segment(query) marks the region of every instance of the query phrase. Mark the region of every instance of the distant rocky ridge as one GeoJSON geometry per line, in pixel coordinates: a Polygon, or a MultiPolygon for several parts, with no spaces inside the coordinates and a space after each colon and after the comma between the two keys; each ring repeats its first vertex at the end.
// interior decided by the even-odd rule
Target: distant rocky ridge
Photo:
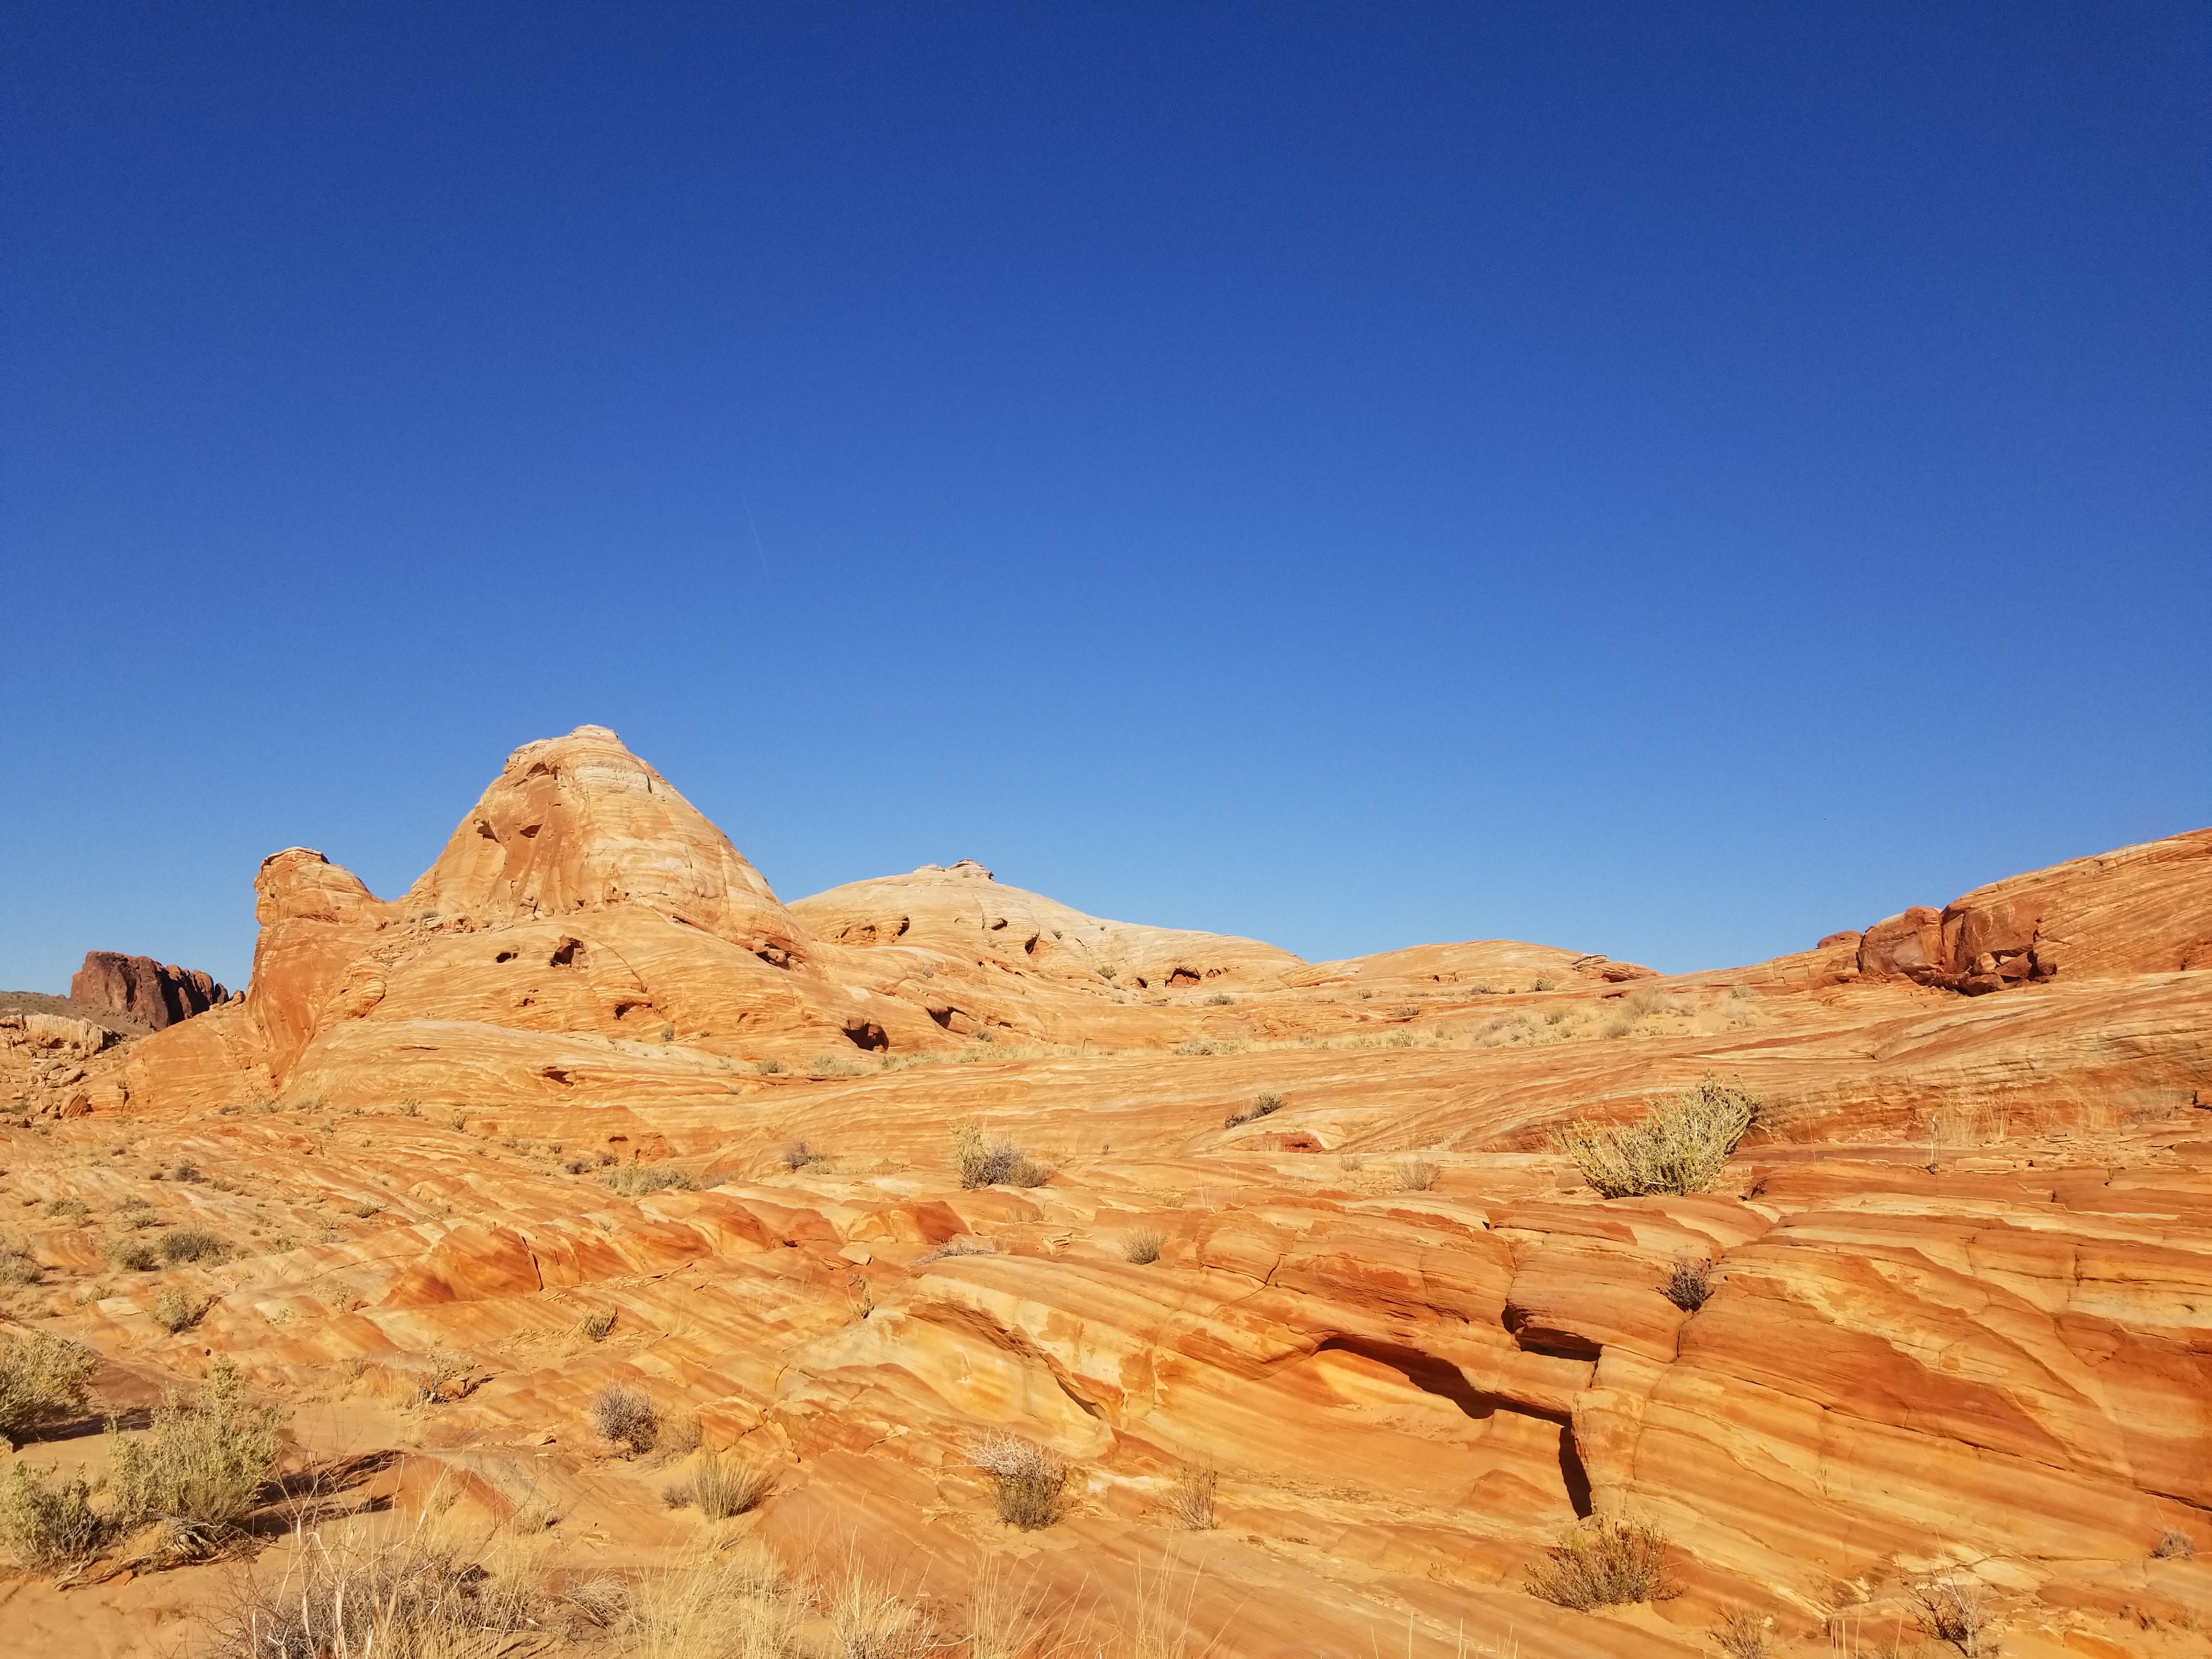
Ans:
{"type": "Polygon", "coordinates": [[[233,1000],[234,994],[204,971],[161,964],[149,957],[95,950],[87,953],[83,965],[72,977],[69,1000],[87,1007],[106,1011],[153,1030],[162,1030],[233,1000]]]}

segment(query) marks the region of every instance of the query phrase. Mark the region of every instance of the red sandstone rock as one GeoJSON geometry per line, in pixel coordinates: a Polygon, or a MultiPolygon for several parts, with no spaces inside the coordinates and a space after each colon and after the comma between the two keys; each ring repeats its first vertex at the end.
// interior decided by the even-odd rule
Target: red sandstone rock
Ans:
{"type": "Polygon", "coordinates": [[[127,957],[116,952],[90,951],[71,981],[70,999],[93,1008],[106,1011],[155,1030],[163,1029],[228,1001],[232,994],[204,971],[161,965],[147,957],[127,957]]]}

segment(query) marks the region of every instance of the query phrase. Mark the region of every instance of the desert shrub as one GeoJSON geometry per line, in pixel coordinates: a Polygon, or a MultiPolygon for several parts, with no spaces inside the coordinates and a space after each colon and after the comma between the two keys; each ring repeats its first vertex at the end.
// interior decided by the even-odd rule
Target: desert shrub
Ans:
{"type": "Polygon", "coordinates": [[[1529,1592],[1554,1604],[1580,1611],[1660,1599],[1672,1593],[1664,1571],[1665,1537],[1656,1526],[1610,1516],[1588,1522],[1546,1551],[1546,1559],[1530,1570],[1525,1584],[1529,1592]]]}
{"type": "Polygon", "coordinates": [[[188,1295],[173,1285],[166,1285],[156,1293],[153,1311],[156,1321],[173,1334],[195,1327],[213,1304],[209,1300],[188,1295]]]}
{"type": "Polygon", "coordinates": [[[542,1631],[554,1613],[531,1576],[493,1571],[435,1540],[420,1527],[405,1534],[327,1544],[320,1533],[299,1537],[280,1578],[246,1577],[219,1621],[212,1649],[213,1659],[477,1659],[517,1650],[513,1638],[542,1631]]]}
{"type": "Polygon", "coordinates": [[[1623,1126],[1604,1126],[1579,1121],[1553,1135],[1555,1145],[1574,1160],[1587,1182],[1607,1199],[1651,1194],[1686,1194],[1710,1191],[1735,1147],[1756,1119],[1760,1104],[1753,1096],[1709,1077],[1680,1096],[1654,1104],[1642,1122],[1623,1126]]]}
{"type": "Polygon", "coordinates": [[[599,1310],[586,1315],[578,1326],[579,1333],[593,1343],[603,1341],[611,1334],[617,1322],[617,1315],[615,1310],[599,1310]]]}
{"type": "Polygon", "coordinates": [[[945,1241],[932,1250],[915,1259],[910,1265],[916,1267],[944,1259],[995,1253],[995,1246],[988,1241],[977,1239],[969,1235],[957,1235],[945,1241]]]}
{"type": "Polygon", "coordinates": [[[1170,1491],[1166,1504],[1170,1516],[1184,1529],[1194,1531],[1211,1530],[1217,1525],[1214,1502],[1218,1475],[1211,1466],[1194,1465],[1185,1468],[1170,1491]]]}
{"type": "Polygon", "coordinates": [[[1635,1022],[1628,1017],[1617,1015],[1607,1022],[1601,1029],[1600,1036],[1607,1039],[1617,1039],[1627,1036],[1633,1031],[1635,1022]]]}
{"type": "Polygon", "coordinates": [[[668,1189],[696,1190],[699,1183],[688,1173],[672,1165],[633,1163],[616,1165],[601,1177],[603,1182],[622,1196],[638,1197],[668,1189]]]}
{"type": "Polygon", "coordinates": [[[783,1073],[786,1069],[784,1063],[779,1060],[769,1058],[757,1061],[755,1067],[757,1073],[763,1075],[775,1075],[783,1073]]]}
{"type": "Polygon", "coordinates": [[[1224,1120],[1224,1127],[1234,1127],[1272,1115],[1280,1110],[1285,1103],[1283,1097],[1275,1091],[1261,1091],[1255,1094],[1250,1104],[1243,1109],[1230,1115],[1224,1120]]]}
{"type": "Polygon", "coordinates": [[[172,1230],[165,1234],[161,1242],[161,1255],[171,1264],[205,1261],[218,1263],[228,1259],[231,1252],[231,1246],[222,1237],[204,1228],[185,1226],[172,1230]]]}
{"type": "Polygon", "coordinates": [[[1425,1191],[1433,1188],[1440,1171],[1437,1163],[1425,1158],[1413,1157],[1401,1160],[1395,1167],[1398,1185],[1403,1191],[1425,1191]]]}
{"type": "Polygon", "coordinates": [[[2175,1528],[2166,1528],[2151,1552],[2154,1558],[2166,1559],[2190,1559],[2194,1558],[2196,1552],[2193,1541],[2188,1534],[2175,1528]]]}
{"type": "Polygon", "coordinates": [[[963,1124],[955,1133],[954,1162],[963,1188],[973,1189],[1002,1183],[1030,1188],[1043,1185],[1053,1173],[1050,1168],[1031,1158],[1024,1148],[1012,1139],[988,1140],[978,1124],[963,1124]]]}
{"type": "Polygon", "coordinates": [[[1714,1288],[1712,1278],[1714,1264],[1705,1258],[1685,1257],[1674,1261],[1668,1277],[1661,1288],[1669,1301],[1686,1312],[1695,1312],[1709,1300],[1714,1288]]]}
{"type": "Polygon", "coordinates": [[[603,1438],[624,1449],[624,1455],[635,1456],[651,1451],[658,1441],[660,1425],[659,1416],[649,1396],[642,1389],[623,1383],[611,1383],[602,1389],[592,1401],[590,1411],[592,1424],[603,1438]]]}
{"type": "Polygon", "coordinates": [[[811,1148],[806,1141],[800,1139],[786,1147],[779,1155],[779,1160],[787,1170],[796,1172],[817,1163],[828,1162],[830,1155],[811,1148]]]}
{"type": "Polygon", "coordinates": [[[115,1225],[131,1230],[143,1230],[163,1224],[159,1216],[145,1200],[133,1197],[119,1203],[112,1219],[115,1225]]]}
{"type": "Polygon", "coordinates": [[[1996,1650],[1987,1641],[1990,1615],[1987,1588],[1978,1580],[1948,1576],[1924,1581],[1912,1587],[1912,1595],[1930,1632],[1937,1639],[1955,1644],[1967,1659],[1975,1659],[1996,1650]]]}
{"type": "Polygon", "coordinates": [[[116,1266],[131,1271],[145,1272],[152,1271],[161,1266],[161,1256],[156,1242],[143,1238],[126,1238],[114,1241],[107,1247],[106,1255],[116,1266]]]}
{"type": "Polygon", "coordinates": [[[0,1240],[0,1286],[20,1287],[39,1283],[43,1269],[33,1255],[18,1243],[0,1240]]]}
{"type": "Polygon", "coordinates": [[[971,1448],[971,1460],[993,1480],[995,1508],[1001,1520],[1026,1531],[1050,1526],[1060,1516],[1062,1494],[1069,1472],[1065,1462],[1048,1450],[1009,1434],[997,1433],[987,1437],[971,1448]]]}
{"type": "Polygon", "coordinates": [[[218,1360],[205,1384],[190,1395],[171,1392],[152,1410],[149,1431],[141,1437],[131,1437],[110,1424],[112,1516],[117,1526],[128,1529],[158,1522],[166,1527],[173,1549],[197,1555],[237,1530],[253,1510],[283,1447],[283,1412],[276,1407],[250,1405],[234,1365],[218,1360]]]}
{"type": "Polygon", "coordinates": [[[185,1160],[176,1163],[168,1172],[168,1179],[173,1182],[190,1183],[199,1183],[205,1178],[194,1163],[185,1160]]]}
{"type": "Polygon", "coordinates": [[[1726,1659],[1767,1659],[1771,1650],[1765,1620],[1747,1609],[1735,1609],[1724,1615],[1713,1632],[1715,1644],[1726,1659]]]}
{"type": "Polygon", "coordinates": [[[89,1380],[100,1364],[96,1355],[82,1345],[41,1332],[27,1332],[19,1336],[0,1335],[0,1437],[12,1443],[39,1427],[70,1419],[83,1410],[88,1395],[89,1380]]]}
{"type": "Polygon", "coordinates": [[[66,1478],[19,1461],[11,1467],[5,1486],[0,1486],[0,1538],[25,1567],[43,1571],[95,1553],[106,1533],[105,1522],[90,1504],[91,1487],[81,1474],[66,1478]]]}
{"type": "Polygon", "coordinates": [[[1557,982],[1547,977],[1539,977],[1532,981],[1531,989],[1536,992],[1547,992],[1555,988],[1557,982]]]}
{"type": "Polygon", "coordinates": [[[80,1200],[66,1197],[49,1200],[44,1206],[48,1218],[79,1224],[88,1221],[90,1213],[88,1206],[80,1200]]]}
{"type": "Polygon", "coordinates": [[[822,1053],[812,1056],[807,1063],[806,1070],[816,1076],[849,1077],[860,1075],[863,1068],[850,1058],[833,1053],[822,1053]]]}
{"type": "Polygon", "coordinates": [[[774,1470],[763,1465],[743,1463],[709,1451],[700,1454],[688,1479],[663,1491],[663,1499],[672,1508],[696,1507],[708,1519],[725,1519],[749,1512],[765,1498],[774,1486],[774,1470]]]}
{"type": "Polygon", "coordinates": [[[1123,1239],[1121,1249],[1124,1260],[1133,1264],[1144,1265],[1157,1262],[1165,1243],[1165,1235],[1158,1229],[1146,1227],[1134,1230],[1123,1239]]]}

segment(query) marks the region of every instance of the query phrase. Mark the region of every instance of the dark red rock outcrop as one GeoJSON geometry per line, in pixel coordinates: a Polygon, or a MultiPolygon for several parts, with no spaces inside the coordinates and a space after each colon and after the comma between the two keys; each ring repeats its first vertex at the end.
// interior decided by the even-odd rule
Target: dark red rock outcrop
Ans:
{"type": "Polygon", "coordinates": [[[2212,965],[2212,904],[2200,876],[2212,863],[2212,830],[2200,830],[2007,878],[1963,896],[1942,910],[1916,906],[1869,927],[1859,944],[1859,972],[1875,979],[1901,978],[1973,995],[2057,976],[2063,968],[2071,975],[2176,971],[2212,965]]]}
{"type": "Polygon", "coordinates": [[[231,1000],[232,993],[204,971],[160,964],[149,957],[95,951],[87,954],[83,965],[72,978],[70,994],[72,1000],[128,1018],[155,1030],[164,1029],[231,1000]]]}

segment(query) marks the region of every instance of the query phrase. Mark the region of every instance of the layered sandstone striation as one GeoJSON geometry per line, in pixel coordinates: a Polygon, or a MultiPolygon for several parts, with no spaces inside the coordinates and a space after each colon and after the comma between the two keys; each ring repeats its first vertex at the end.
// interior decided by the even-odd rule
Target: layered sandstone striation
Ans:
{"type": "MultiPolygon", "coordinates": [[[[1978,1587],[2014,1657],[2203,1652],[2211,1595],[2212,1435],[2212,835],[2203,832],[2038,872],[1753,968],[1672,976],[1552,946],[1477,940],[1313,965],[1259,942],[1097,920],[958,861],[783,903],[729,842],[608,732],[590,728],[520,750],[421,881],[390,902],[304,848],[271,857],[257,882],[262,933],[249,995],[136,1044],[84,1055],[86,1114],[8,1133],[0,1217],[40,1271],[13,1310],[100,1351],[106,1399],[127,1406],[226,1357],[295,1409],[301,1474],[388,1459],[364,1494],[508,1536],[526,1523],[553,1573],[651,1575],[714,1534],[744,1534],[789,1563],[865,1564],[933,1609],[945,1645],[1041,1654],[962,1635],[978,1582],[1084,1611],[1086,1651],[1708,1656],[1728,1616],[1761,1619],[1776,1654],[1937,1650],[1911,1591],[1944,1574],[1978,1587]],[[1564,1124],[1625,1120],[1711,1075],[1757,1095],[1762,1113],[1711,1192],[1603,1200],[1555,1146],[1564,1124]],[[687,1454],[624,1458],[592,1428],[591,1401],[610,1383],[641,1388],[672,1425],[776,1475],[757,1511],[718,1526],[660,1502],[687,1454]],[[1666,1533],[1674,1595],[1586,1613],[1529,1595],[1529,1567],[1583,1516],[1636,1516],[1666,1533]],[[1001,1431],[1051,1450],[1074,1470],[1054,1524],[1023,1533],[996,1520],[977,1440],[1001,1431]],[[963,1187],[953,1155],[961,1124],[1018,1143],[1052,1173],[1036,1186],[963,1187]],[[115,1241],[192,1226],[232,1242],[232,1259],[118,1269],[115,1241]],[[1214,1526],[1191,1530],[1185,1493],[1212,1476],[1214,1526]],[[205,1313],[177,1331],[156,1314],[180,1297],[205,1313]]],[[[198,1567],[69,1593],[27,1585],[11,1605],[67,1651],[152,1651],[149,1607],[214,1619],[221,1570],[198,1567]]],[[[78,1455],[58,1441],[20,1454],[50,1465],[78,1455]]]]}

